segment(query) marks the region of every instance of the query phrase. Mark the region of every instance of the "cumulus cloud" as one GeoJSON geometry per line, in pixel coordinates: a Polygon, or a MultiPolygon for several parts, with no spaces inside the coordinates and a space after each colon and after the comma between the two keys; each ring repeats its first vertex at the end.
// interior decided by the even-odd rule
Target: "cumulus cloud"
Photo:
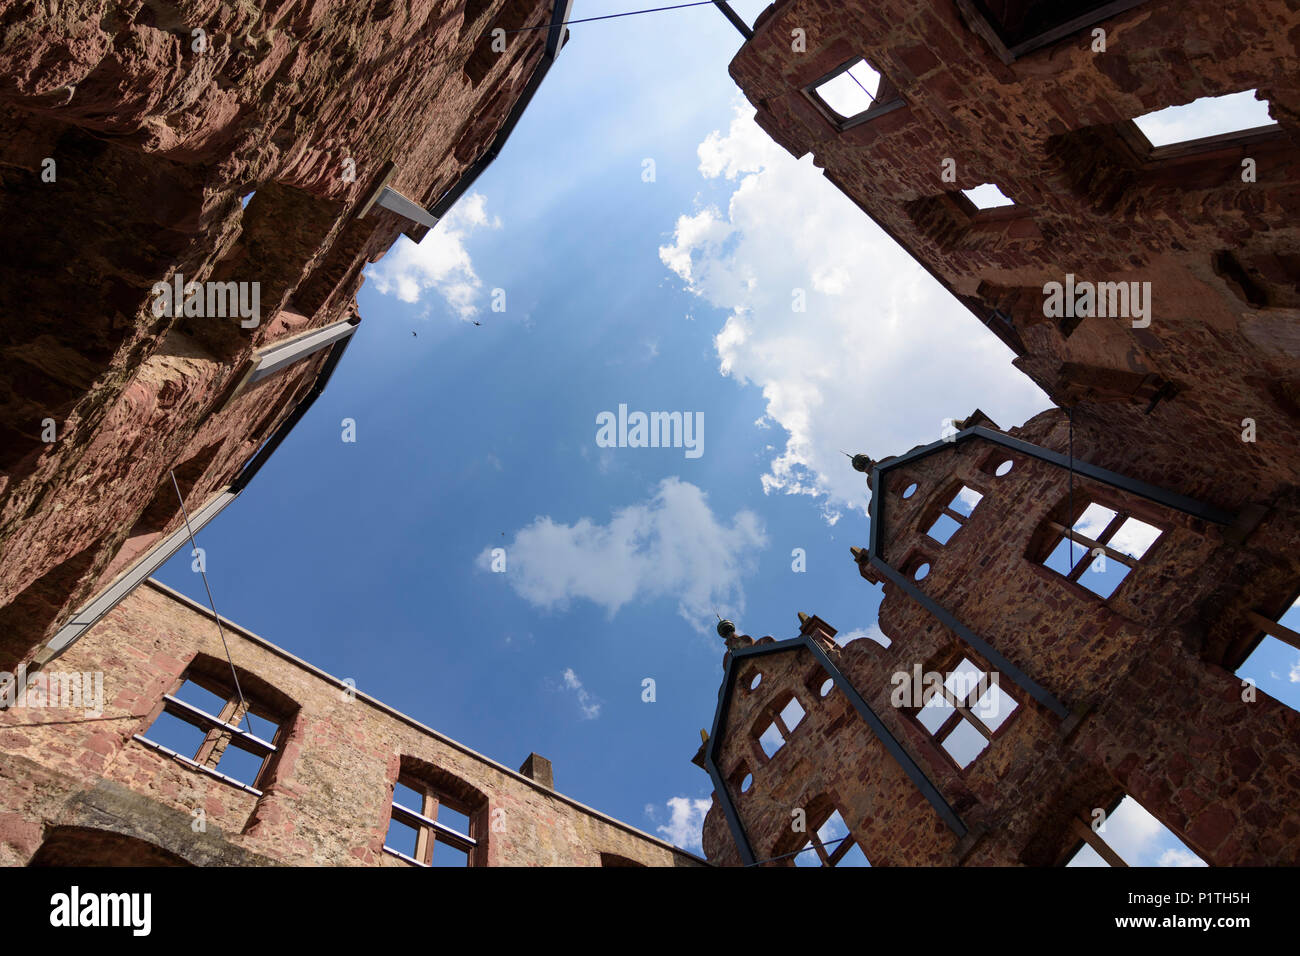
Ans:
{"type": "MultiPolygon", "coordinates": [[[[1205,862],[1181,844],[1177,837],[1131,797],[1125,797],[1116,809],[1105,821],[1099,835],[1129,866],[1194,867],[1206,866],[1205,862]]],[[[1105,866],[1104,860],[1090,848],[1085,847],[1078,855],[1073,865],[1105,866]]]]}
{"type": "MultiPolygon", "coordinates": [[[[705,633],[715,610],[738,614],[744,609],[743,578],[756,569],[756,553],[768,543],[762,520],[750,510],[739,510],[728,523],[715,517],[701,488],[677,478],[664,479],[649,498],[616,511],[603,525],[585,517],[567,525],[544,515],[518,531],[506,549],[508,559],[506,575],[515,591],[534,606],[545,609],[564,609],[572,599],[585,599],[605,608],[611,618],[627,603],[663,597],[676,598],[680,615],[699,631],[705,633]]],[[[477,558],[478,567],[491,570],[491,548],[484,549],[477,558]]]]}
{"type": "Polygon", "coordinates": [[[602,703],[587,690],[572,668],[566,668],[563,674],[563,685],[566,689],[575,691],[580,708],[584,719],[594,719],[600,715],[602,703]]]}
{"type": "Polygon", "coordinates": [[[849,468],[840,450],[863,451],[879,459],[940,438],[944,418],[964,417],[978,406],[1006,428],[1049,406],[1043,393],[1010,365],[1011,353],[844,195],[826,180],[808,157],[796,162],[752,122],[752,110],[739,105],[727,132],[713,131],[698,148],[702,176],[736,183],[726,210],[709,205],[679,216],[670,242],[659,249],[660,259],[697,297],[730,313],[714,341],[722,374],[763,389],[767,419],[788,433],[762,478],[764,490],[820,498],[826,520],[833,524],[843,508],[865,509],[866,489],[861,476],[849,468]]]}
{"type": "Polygon", "coordinates": [[[1171,848],[1164,851],[1158,859],[1156,866],[1161,867],[1205,867],[1206,863],[1189,851],[1175,848],[1171,848]]]}
{"type": "Polygon", "coordinates": [[[394,295],[403,302],[418,303],[427,290],[433,289],[462,320],[467,321],[478,312],[477,304],[482,285],[464,243],[466,236],[478,229],[495,229],[501,227],[500,219],[489,216],[486,210],[486,197],[478,192],[465,197],[417,244],[403,235],[383,259],[365,272],[381,295],[394,295]]]}
{"type": "Polygon", "coordinates": [[[684,849],[702,852],[702,831],[704,820],[710,806],[710,800],[679,796],[668,799],[667,804],[670,815],[668,823],[656,827],[657,832],[670,842],[684,849]]]}

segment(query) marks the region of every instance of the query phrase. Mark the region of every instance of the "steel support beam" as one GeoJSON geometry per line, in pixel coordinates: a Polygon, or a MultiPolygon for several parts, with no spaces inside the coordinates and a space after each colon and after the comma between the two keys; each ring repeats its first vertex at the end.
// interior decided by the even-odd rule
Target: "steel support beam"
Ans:
{"type": "MultiPolygon", "coordinates": [[[[183,525],[148,551],[139,561],[75,614],[70,621],[63,625],[40,653],[39,661],[42,665],[65,650],[127,595],[178,552],[189,539],[189,530],[183,525]]],[[[228,488],[214,496],[190,518],[190,525],[196,534],[238,496],[228,488]]]]}
{"type": "Polygon", "coordinates": [[[718,748],[725,728],[739,663],[746,659],[807,648],[826,673],[849,700],[858,714],[896,762],[959,839],[967,838],[970,831],[929,778],[820,645],[810,635],[802,634],[794,639],[731,650],[719,695],[719,702],[704,756],[705,769],[709,773],[743,865],[750,866],[757,864],[751,843],[737,812],[734,801],[716,761],[718,748]]]}
{"type": "Polygon", "coordinates": [[[873,552],[870,557],[870,563],[884,574],[889,581],[904,591],[947,628],[955,633],[965,643],[976,651],[1001,673],[1005,675],[1034,699],[1062,719],[1070,716],[1070,710],[1052,694],[1031,678],[929,596],[905,575],[890,565],[873,552]]]}
{"type": "Polygon", "coordinates": [[[746,41],[752,38],[754,34],[752,29],[734,10],[726,0],[714,0],[715,5],[738,31],[746,41]]]}
{"type": "Polygon", "coordinates": [[[288,341],[277,343],[255,353],[255,365],[240,387],[243,388],[284,368],[354,333],[358,324],[346,319],[296,337],[288,341]]]}
{"type": "Polygon", "coordinates": [[[426,209],[385,184],[380,190],[375,204],[390,210],[405,218],[428,228],[433,228],[438,223],[438,218],[430,214],[426,209]]]}
{"type": "Polygon", "coordinates": [[[1234,525],[1236,516],[1203,502],[1056,452],[980,425],[961,430],[949,440],[940,440],[872,467],[869,560],[887,579],[915,600],[934,617],[1024,690],[1035,700],[1063,719],[1069,716],[1069,709],[1053,695],[999,653],[887,561],[882,551],[882,535],[888,498],[886,493],[888,473],[896,468],[953,448],[961,442],[978,439],[1057,466],[1192,516],[1226,526],[1234,525]]]}

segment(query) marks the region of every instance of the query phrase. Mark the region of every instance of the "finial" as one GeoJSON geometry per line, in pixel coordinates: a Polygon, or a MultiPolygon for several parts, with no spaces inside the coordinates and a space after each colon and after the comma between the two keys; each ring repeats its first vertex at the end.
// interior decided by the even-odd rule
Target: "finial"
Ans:
{"type": "Polygon", "coordinates": [[[869,472],[875,463],[869,456],[860,453],[851,456],[851,463],[854,470],[864,474],[869,472]]]}
{"type": "Polygon", "coordinates": [[[720,619],[716,629],[719,636],[725,640],[735,634],[736,630],[735,625],[730,620],[720,619]]]}
{"type": "Polygon", "coordinates": [[[798,612],[798,618],[800,622],[801,626],[806,624],[809,619],[809,615],[803,612],[798,612]]]}

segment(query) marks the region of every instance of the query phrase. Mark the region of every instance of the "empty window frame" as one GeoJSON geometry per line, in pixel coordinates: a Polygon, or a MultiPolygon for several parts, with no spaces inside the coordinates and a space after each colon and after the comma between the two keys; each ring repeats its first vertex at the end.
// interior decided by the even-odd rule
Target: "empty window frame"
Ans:
{"type": "Polygon", "coordinates": [[[1133,122],[1154,148],[1185,144],[1242,133],[1260,131],[1278,126],[1269,113],[1269,102],[1256,99],[1254,89],[1221,96],[1202,97],[1188,104],[1169,107],[1133,118],[1133,122]]]}
{"type": "Polygon", "coordinates": [[[838,810],[833,810],[822,822],[817,825],[802,849],[794,857],[794,865],[804,867],[870,867],[869,861],[853,837],[838,810]]]}
{"type": "Polygon", "coordinates": [[[941,544],[947,544],[951,538],[966,522],[982,499],[982,493],[963,485],[939,514],[931,523],[926,532],[928,536],[941,544]]]}
{"type": "MultiPolygon", "coordinates": [[[[774,708],[768,712],[769,716],[765,718],[767,726],[757,735],[759,745],[765,756],[770,759],[782,748],[806,714],[796,697],[790,695],[778,711],[774,708]]],[[[765,720],[760,720],[760,726],[765,720]]]]}
{"type": "Polygon", "coordinates": [[[1016,701],[991,679],[990,674],[964,656],[947,675],[941,687],[926,686],[926,700],[912,715],[958,766],[964,769],[982,752],[1018,706],[1016,701]]]}
{"type": "Polygon", "coordinates": [[[958,0],[959,6],[972,15],[973,26],[992,43],[1000,57],[1007,62],[1099,23],[1117,14],[1141,4],[1146,0],[958,0]]]}
{"type": "Polygon", "coordinates": [[[242,702],[237,691],[215,682],[186,675],[173,693],[164,695],[162,710],[143,734],[135,734],[135,740],[171,756],[186,764],[259,796],[277,748],[282,719],[272,715],[245,696],[242,702]]]}
{"type": "Polygon", "coordinates": [[[1109,508],[1094,501],[1087,504],[1076,521],[1068,528],[1056,521],[1049,521],[1051,546],[1042,565],[1081,585],[1103,598],[1109,598],[1162,534],[1161,530],[1124,512],[1109,508]]]}
{"type": "Polygon", "coordinates": [[[477,842],[472,809],[423,781],[410,777],[401,777],[395,785],[389,827],[384,846],[386,852],[414,866],[427,867],[461,867],[473,865],[477,842]]]}
{"type": "Polygon", "coordinates": [[[1068,867],[1138,866],[1147,867],[1203,867],[1207,864],[1133,798],[1126,795],[1104,814],[1100,808],[1090,811],[1086,818],[1081,816],[1070,821],[1070,834],[1075,840],[1064,865],[1068,867]]]}
{"type": "Polygon", "coordinates": [[[903,106],[903,101],[894,85],[860,56],[843,64],[805,88],[804,93],[833,125],[843,131],[903,106]]]}
{"type": "Polygon", "coordinates": [[[1014,206],[1015,202],[1010,197],[1006,196],[996,184],[990,182],[982,184],[973,188],[961,191],[963,196],[979,211],[1002,207],[1014,206]]]}

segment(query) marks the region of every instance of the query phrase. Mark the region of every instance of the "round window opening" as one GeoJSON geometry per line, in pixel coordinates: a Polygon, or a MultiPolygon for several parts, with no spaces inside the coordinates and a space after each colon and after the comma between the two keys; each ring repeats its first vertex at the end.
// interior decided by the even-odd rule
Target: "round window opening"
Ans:
{"type": "Polygon", "coordinates": [[[749,686],[749,689],[752,690],[756,689],[759,685],[761,683],[762,677],[761,673],[755,675],[749,686]]]}
{"type": "Polygon", "coordinates": [[[833,686],[833,681],[831,678],[827,678],[821,686],[820,691],[820,696],[823,697],[827,696],[830,692],[833,686]]]}
{"type": "Polygon", "coordinates": [[[927,576],[930,570],[930,564],[926,562],[917,567],[913,575],[915,580],[922,580],[927,576]]]}
{"type": "Polygon", "coordinates": [[[914,481],[905,488],[902,494],[902,499],[909,499],[916,492],[918,485],[914,481]]]}
{"type": "Polygon", "coordinates": [[[998,465],[995,471],[996,476],[1002,477],[1012,470],[1014,464],[1012,460],[1008,459],[998,465]]]}
{"type": "Polygon", "coordinates": [[[752,774],[747,774],[741,784],[741,792],[744,793],[748,791],[752,785],[753,779],[752,774]]]}

